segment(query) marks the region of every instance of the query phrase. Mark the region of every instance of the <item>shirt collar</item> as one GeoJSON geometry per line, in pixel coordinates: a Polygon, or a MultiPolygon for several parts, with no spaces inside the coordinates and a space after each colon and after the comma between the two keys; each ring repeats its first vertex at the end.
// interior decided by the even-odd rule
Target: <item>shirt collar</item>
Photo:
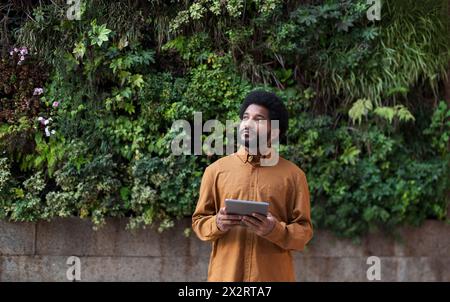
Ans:
{"type": "Polygon", "coordinates": [[[240,146],[236,154],[239,157],[243,163],[248,163],[246,162],[253,163],[259,163],[261,158],[270,158],[270,153],[267,155],[251,155],[248,151],[244,146],[240,146]]]}

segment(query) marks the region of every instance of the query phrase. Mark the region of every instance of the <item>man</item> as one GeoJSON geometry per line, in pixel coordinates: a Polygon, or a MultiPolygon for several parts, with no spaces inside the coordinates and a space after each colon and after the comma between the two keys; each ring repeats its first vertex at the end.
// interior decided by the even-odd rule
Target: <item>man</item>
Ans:
{"type": "Polygon", "coordinates": [[[283,103],[275,94],[263,91],[253,91],[247,96],[240,109],[241,122],[239,128],[240,138],[243,144],[236,153],[222,158],[207,167],[203,175],[198,203],[192,218],[192,226],[199,239],[212,242],[212,250],[208,273],[208,281],[296,281],[291,251],[301,251],[312,237],[312,227],[310,216],[309,190],[304,172],[293,163],[280,157],[275,165],[260,165],[264,157],[262,152],[257,153],[249,152],[249,148],[258,135],[266,135],[269,142],[284,136],[288,126],[288,113],[283,103]],[[227,213],[224,206],[226,198],[270,202],[268,217],[262,215],[240,216],[227,213]],[[271,123],[275,119],[279,124],[279,129],[271,129],[271,123]]]}

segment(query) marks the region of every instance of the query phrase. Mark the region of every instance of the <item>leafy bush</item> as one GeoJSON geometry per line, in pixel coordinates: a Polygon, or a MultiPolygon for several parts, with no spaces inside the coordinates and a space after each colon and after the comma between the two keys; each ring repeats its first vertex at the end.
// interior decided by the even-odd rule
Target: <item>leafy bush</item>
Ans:
{"type": "Polygon", "coordinates": [[[179,118],[193,123],[193,112],[202,112],[202,119],[237,120],[240,103],[250,90],[261,87],[278,93],[287,105],[291,116],[287,145],[282,147],[282,155],[298,164],[307,174],[312,200],[312,216],[316,227],[330,229],[340,235],[355,238],[375,229],[391,230],[404,223],[417,225],[427,218],[445,219],[448,204],[449,164],[450,110],[443,101],[434,107],[429,100],[439,101],[441,77],[448,58],[448,47],[442,39],[447,31],[440,10],[441,1],[425,4],[432,8],[423,14],[417,27],[411,27],[412,17],[428,6],[417,5],[409,14],[400,12],[399,7],[389,1],[381,23],[370,23],[365,17],[366,1],[273,1],[210,1],[174,3],[171,7],[159,1],[140,2],[133,6],[122,1],[115,3],[101,0],[84,2],[81,21],[66,20],[64,6],[53,3],[37,4],[29,14],[34,18],[17,24],[17,40],[34,52],[28,59],[20,60],[20,49],[1,61],[0,116],[0,218],[18,221],[32,221],[72,216],[90,218],[98,228],[110,216],[130,217],[129,228],[156,224],[161,231],[173,225],[174,219],[190,215],[195,208],[203,169],[219,156],[173,156],[170,149],[172,123],[179,118]]]}
{"type": "Polygon", "coordinates": [[[7,150],[9,157],[19,160],[29,153],[33,152],[34,134],[36,130],[34,126],[38,118],[40,113],[48,111],[48,107],[39,101],[40,94],[44,91],[42,89],[47,78],[46,68],[41,64],[31,55],[26,47],[10,49],[9,56],[0,60],[0,149],[7,150]]]}
{"type": "Polygon", "coordinates": [[[328,116],[312,116],[307,110],[311,105],[311,96],[306,92],[297,96],[288,104],[291,114],[296,113],[296,118],[291,121],[288,142],[284,155],[306,170],[312,198],[312,217],[315,225],[332,229],[339,235],[355,238],[367,232],[377,229],[392,231],[395,227],[404,223],[417,225],[427,218],[445,219],[448,203],[447,195],[449,185],[450,159],[446,146],[448,142],[439,144],[440,139],[445,139],[450,131],[450,124],[445,121],[445,115],[450,113],[445,103],[441,102],[431,118],[421,126],[414,125],[412,121],[400,123],[397,127],[385,120],[377,120],[377,115],[370,115],[365,123],[353,125],[344,120],[337,122],[328,116]],[[415,139],[410,139],[413,132],[415,139]]]}

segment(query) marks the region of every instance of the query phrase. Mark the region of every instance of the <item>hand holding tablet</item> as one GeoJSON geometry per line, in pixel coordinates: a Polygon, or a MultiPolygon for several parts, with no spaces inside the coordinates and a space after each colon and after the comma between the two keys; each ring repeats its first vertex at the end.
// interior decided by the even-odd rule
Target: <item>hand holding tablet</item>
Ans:
{"type": "Polygon", "coordinates": [[[241,217],[241,225],[248,227],[255,233],[260,236],[264,236],[270,233],[273,229],[277,223],[277,219],[272,215],[268,212],[269,204],[268,202],[264,202],[245,200],[225,199],[225,205],[226,213],[230,213],[230,215],[241,217]]]}

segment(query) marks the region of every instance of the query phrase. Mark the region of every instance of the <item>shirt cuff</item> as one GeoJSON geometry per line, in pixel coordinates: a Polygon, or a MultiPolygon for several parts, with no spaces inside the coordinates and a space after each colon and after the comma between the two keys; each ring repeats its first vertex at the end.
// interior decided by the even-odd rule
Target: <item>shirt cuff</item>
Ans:
{"type": "Polygon", "coordinates": [[[284,233],[285,227],[284,223],[278,222],[277,222],[271,232],[264,236],[263,237],[270,241],[274,243],[276,243],[280,242],[282,238],[284,233]]]}
{"type": "Polygon", "coordinates": [[[213,235],[221,235],[227,233],[227,231],[223,231],[218,228],[216,220],[217,215],[214,215],[211,220],[211,231],[213,235]]]}

